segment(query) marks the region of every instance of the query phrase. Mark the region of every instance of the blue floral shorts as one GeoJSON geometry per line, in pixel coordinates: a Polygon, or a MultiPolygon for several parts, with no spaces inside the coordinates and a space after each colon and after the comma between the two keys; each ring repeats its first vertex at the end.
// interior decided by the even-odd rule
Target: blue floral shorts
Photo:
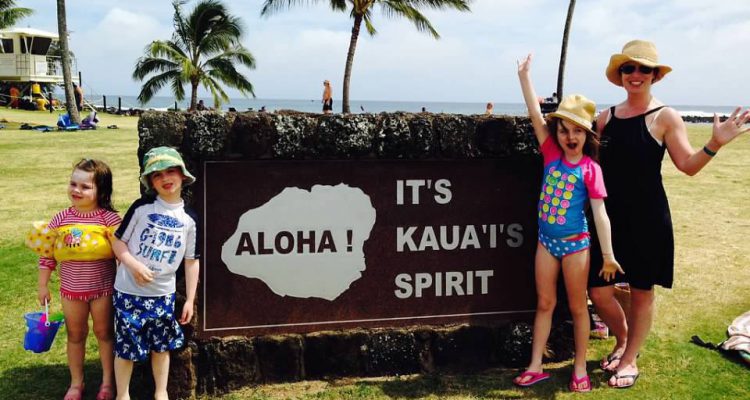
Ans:
{"type": "Polygon", "coordinates": [[[150,352],[162,352],[179,348],[184,345],[184,336],[174,315],[175,293],[164,296],[155,297],[137,296],[115,291],[113,298],[115,313],[115,353],[116,357],[133,361],[143,361],[147,359],[150,352]]]}
{"type": "Polygon", "coordinates": [[[590,247],[590,236],[588,232],[581,234],[574,238],[566,239],[560,239],[552,238],[539,232],[538,240],[546,248],[551,255],[560,260],[564,257],[571,254],[586,250],[590,247]]]}

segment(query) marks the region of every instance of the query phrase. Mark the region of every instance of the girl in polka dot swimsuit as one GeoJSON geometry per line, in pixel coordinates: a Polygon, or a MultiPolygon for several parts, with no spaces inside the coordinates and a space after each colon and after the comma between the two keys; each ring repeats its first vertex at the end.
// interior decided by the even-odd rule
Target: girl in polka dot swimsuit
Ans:
{"type": "Polygon", "coordinates": [[[530,78],[531,54],[524,59],[518,63],[518,74],[531,121],[544,161],[544,174],[538,206],[539,240],[536,253],[535,270],[537,297],[537,307],[534,325],[531,361],[525,372],[513,380],[517,386],[530,386],[550,377],[542,370],[542,358],[549,334],[556,301],[556,286],[560,269],[564,275],[569,305],[574,324],[575,354],[574,368],[569,385],[571,392],[591,391],[591,385],[586,369],[586,353],[590,326],[586,295],[589,267],[589,234],[584,211],[586,200],[590,201],[604,260],[600,273],[608,281],[618,271],[622,271],[613,254],[609,219],[604,204],[606,192],[600,167],[595,160],[599,143],[592,128],[596,104],[581,95],[570,95],[562,99],[557,110],[544,119],[530,78]]]}

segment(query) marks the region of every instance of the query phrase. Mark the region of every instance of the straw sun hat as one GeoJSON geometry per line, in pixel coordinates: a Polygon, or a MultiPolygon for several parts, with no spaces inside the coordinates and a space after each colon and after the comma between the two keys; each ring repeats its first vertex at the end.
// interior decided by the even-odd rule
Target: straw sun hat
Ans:
{"type": "Polygon", "coordinates": [[[547,119],[555,117],[563,119],[583,128],[589,132],[593,133],[592,126],[596,109],[595,103],[582,95],[576,94],[565,96],[560,103],[557,110],[547,115],[547,119]]]}
{"type": "Polygon", "coordinates": [[[618,86],[623,86],[621,73],[619,71],[619,67],[625,63],[631,61],[653,68],[659,68],[653,80],[655,84],[673,69],[666,64],[659,64],[658,59],[658,53],[656,47],[652,42],[641,40],[634,40],[625,44],[621,53],[612,55],[606,70],[606,75],[609,81],[618,86]]]}

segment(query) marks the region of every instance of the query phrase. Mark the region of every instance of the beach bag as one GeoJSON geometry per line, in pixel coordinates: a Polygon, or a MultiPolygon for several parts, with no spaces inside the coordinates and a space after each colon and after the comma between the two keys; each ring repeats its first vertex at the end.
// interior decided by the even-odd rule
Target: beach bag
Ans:
{"type": "Polygon", "coordinates": [[[692,337],[691,340],[694,344],[704,347],[716,350],[724,354],[732,356],[739,356],[745,362],[746,366],[750,367],[750,310],[735,318],[729,326],[727,330],[728,339],[716,345],[709,342],[705,342],[697,335],[692,337]]]}

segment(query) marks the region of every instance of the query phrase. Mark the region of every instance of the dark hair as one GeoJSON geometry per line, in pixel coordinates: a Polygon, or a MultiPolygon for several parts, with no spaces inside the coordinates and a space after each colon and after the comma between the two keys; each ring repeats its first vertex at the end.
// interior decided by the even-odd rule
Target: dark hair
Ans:
{"type": "Polygon", "coordinates": [[[87,172],[92,172],[97,191],[97,203],[99,207],[114,212],[118,211],[112,205],[113,182],[112,173],[108,165],[104,161],[93,159],[82,159],[74,164],[73,168],[87,172]]]}
{"type": "MultiPolygon", "coordinates": [[[[598,134],[585,130],[586,134],[586,140],[583,147],[583,153],[595,161],[598,162],[600,142],[598,134]]],[[[550,131],[550,135],[558,147],[561,147],[557,137],[558,125],[562,125],[559,117],[553,117],[548,122],[548,126],[550,131]]]]}

